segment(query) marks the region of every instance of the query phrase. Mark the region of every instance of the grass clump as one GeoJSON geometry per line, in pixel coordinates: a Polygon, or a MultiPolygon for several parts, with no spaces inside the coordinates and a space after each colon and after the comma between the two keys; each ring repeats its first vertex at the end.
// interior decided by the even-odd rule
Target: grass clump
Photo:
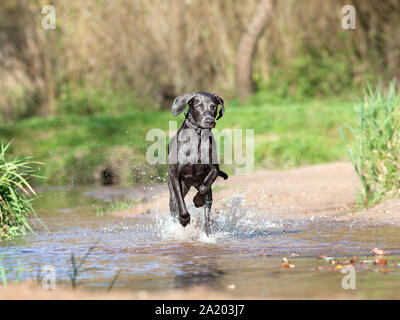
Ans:
{"type": "Polygon", "coordinates": [[[393,198],[399,195],[400,187],[400,133],[399,129],[400,103],[400,95],[393,81],[385,93],[381,86],[374,88],[368,86],[364,101],[356,106],[357,120],[355,124],[349,127],[354,137],[354,142],[353,146],[349,151],[350,157],[357,174],[361,181],[361,189],[359,193],[359,201],[361,206],[368,207],[390,198],[393,198]]]}
{"type": "Polygon", "coordinates": [[[33,174],[32,164],[39,164],[34,162],[30,158],[7,160],[6,153],[11,143],[6,145],[0,144],[0,239],[7,238],[26,233],[27,230],[33,232],[27,221],[27,217],[36,217],[36,214],[31,204],[32,196],[36,196],[35,192],[28,181],[33,174]]]}

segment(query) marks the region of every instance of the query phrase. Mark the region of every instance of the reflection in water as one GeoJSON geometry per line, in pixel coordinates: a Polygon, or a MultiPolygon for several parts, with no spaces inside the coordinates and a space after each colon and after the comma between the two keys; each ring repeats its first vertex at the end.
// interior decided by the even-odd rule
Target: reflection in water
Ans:
{"type": "Polygon", "coordinates": [[[174,278],[174,288],[187,288],[198,285],[203,286],[208,286],[216,289],[221,287],[221,279],[225,272],[218,268],[217,262],[215,258],[208,258],[204,263],[205,258],[194,258],[186,254],[181,254],[183,255],[178,256],[174,264],[176,270],[176,274],[174,278]]]}

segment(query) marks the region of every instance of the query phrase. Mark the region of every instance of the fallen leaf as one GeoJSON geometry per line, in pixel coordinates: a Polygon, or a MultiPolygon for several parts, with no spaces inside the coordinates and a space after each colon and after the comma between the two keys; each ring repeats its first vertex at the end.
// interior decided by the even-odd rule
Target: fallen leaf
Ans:
{"type": "Polygon", "coordinates": [[[383,255],[384,253],[382,249],[374,248],[372,251],[373,254],[376,255],[383,255]]]}
{"type": "Polygon", "coordinates": [[[317,258],[319,259],[323,259],[327,261],[328,262],[334,258],[328,256],[322,255],[317,258]]]}
{"type": "Polygon", "coordinates": [[[361,263],[370,264],[375,262],[372,260],[362,260],[361,263]]]}
{"type": "Polygon", "coordinates": [[[375,265],[385,265],[387,264],[387,260],[385,259],[375,259],[374,262],[375,265]]]}

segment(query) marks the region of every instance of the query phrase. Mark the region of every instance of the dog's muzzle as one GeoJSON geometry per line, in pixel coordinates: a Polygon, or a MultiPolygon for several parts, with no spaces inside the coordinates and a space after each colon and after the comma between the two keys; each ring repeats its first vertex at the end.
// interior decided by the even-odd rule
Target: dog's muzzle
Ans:
{"type": "Polygon", "coordinates": [[[208,117],[206,118],[205,118],[203,122],[205,126],[206,127],[210,128],[214,128],[216,124],[216,122],[214,118],[208,117]]]}

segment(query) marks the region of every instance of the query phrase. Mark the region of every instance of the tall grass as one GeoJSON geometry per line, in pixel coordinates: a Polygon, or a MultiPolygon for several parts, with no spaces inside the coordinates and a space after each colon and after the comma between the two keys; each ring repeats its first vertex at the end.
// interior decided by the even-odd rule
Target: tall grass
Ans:
{"type": "MultiPolygon", "coordinates": [[[[57,29],[50,32],[41,27],[43,0],[20,1],[1,0],[0,15],[0,116],[4,122],[53,112],[46,105],[55,98],[58,105],[56,113],[88,114],[98,112],[122,113],[125,108],[140,107],[144,109],[157,106],[169,107],[174,97],[185,92],[202,90],[221,93],[225,98],[235,95],[235,66],[237,49],[260,0],[239,1],[213,0],[123,0],[107,1],[91,0],[51,1],[57,12],[57,29]]],[[[355,87],[363,86],[364,80],[375,80],[377,74],[385,79],[399,76],[400,64],[398,45],[400,41],[400,1],[350,0],[303,1],[275,1],[273,18],[260,39],[253,63],[253,76],[257,89],[271,93],[273,99],[290,96],[297,98],[337,94],[355,87]],[[341,25],[341,9],[347,3],[356,7],[357,25],[356,30],[344,30],[341,25]]]]}
{"type": "Polygon", "coordinates": [[[349,153],[356,172],[361,181],[361,189],[359,193],[359,201],[362,206],[368,207],[387,199],[399,196],[400,192],[400,136],[399,127],[400,105],[400,95],[393,80],[386,93],[380,85],[375,88],[369,87],[366,93],[364,101],[356,106],[357,120],[354,126],[349,127],[354,137],[354,144],[352,148],[349,148],[349,153]]]}
{"type": "Polygon", "coordinates": [[[11,143],[6,145],[0,144],[0,239],[11,237],[22,234],[25,234],[27,230],[33,232],[27,221],[27,217],[37,217],[35,212],[31,204],[33,197],[37,195],[27,180],[35,174],[31,166],[36,163],[29,158],[8,160],[6,158],[6,153],[9,148],[11,143]]]}

